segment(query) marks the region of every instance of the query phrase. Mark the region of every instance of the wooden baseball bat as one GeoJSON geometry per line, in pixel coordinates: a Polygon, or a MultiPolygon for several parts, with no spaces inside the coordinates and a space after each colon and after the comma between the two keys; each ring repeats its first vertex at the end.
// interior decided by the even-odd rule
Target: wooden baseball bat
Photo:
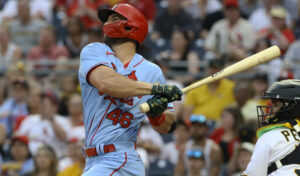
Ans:
{"type": "MultiPolygon", "coordinates": [[[[198,81],[182,89],[181,89],[183,93],[186,93],[194,89],[220,79],[229,76],[246,70],[251,68],[269,61],[274,59],[280,56],[281,54],[280,50],[277,46],[273,46],[266,49],[246,58],[234,64],[229,66],[218,72],[212,75],[198,81]]],[[[140,105],[140,111],[144,113],[148,112],[150,109],[149,105],[146,103],[144,103],[140,105]]]]}

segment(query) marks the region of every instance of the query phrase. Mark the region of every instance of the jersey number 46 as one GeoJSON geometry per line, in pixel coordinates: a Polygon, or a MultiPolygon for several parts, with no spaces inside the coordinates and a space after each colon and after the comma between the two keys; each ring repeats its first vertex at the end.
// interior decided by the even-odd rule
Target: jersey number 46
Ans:
{"type": "Polygon", "coordinates": [[[118,108],[112,111],[107,114],[106,118],[111,120],[113,121],[112,123],[113,125],[117,125],[117,123],[119,123],[121,127],[126,128],[128,128],[130,126],[131,122],[132,119],[133,121],[133,115],[131,113],[127,112],[122,112],[122,110],[118,108]]]}

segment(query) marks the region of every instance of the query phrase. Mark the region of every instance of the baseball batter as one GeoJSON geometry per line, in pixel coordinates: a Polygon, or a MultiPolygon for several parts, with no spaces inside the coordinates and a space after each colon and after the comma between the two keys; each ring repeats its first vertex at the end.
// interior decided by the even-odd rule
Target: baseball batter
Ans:
{"type": "Polygon", "coordinates": [[[103,29],[105,36],[104,43],[93,43],[86,46],[82,51],[80,57],[79,79],[82,91],[82,95],[84,111],[84,120],[86,137],[83,152],[86,157],[86,165],[83,176],[122,176],[127,175],[141,176],[145,175],[145,171],[144,166],[135,149],[135,142],[137,138],[137,134],[140,122],[147,116],[139,111],[139,105],[145,102],[149,104],[150,110],[147,114],[150,122],[155,130],[164,134],[171,132],[175,129],[176,125],[172,102],[181,99],[182,93],[180,89],[175,86],[169,85],[164,85],[165,80],[161,70],[158,66],[146,60],[140,55],[136,53],[136,48],[140,46],[147,36],[148,30],[147,20],[137,9],[130,5],[122,3],[116,5],[111,9],[103,9],[98,12],[98,17],[104,24],[103,29]]]}
{"type": "Polygon", "coordinates": [[[258,106],[258,118],[262,123],[263,127],[257,130],[257,134],[259,138],[257,142],[249,164],[248,165],[242,176],[300,176],[300,149],[299,145],[300,139],[299,135],[300,133],[299,119],[300,115],[300,80],[286,80],[273,83],[268,89],[262,98],[268,99],[272,102],[270,106],[258,106]]]}

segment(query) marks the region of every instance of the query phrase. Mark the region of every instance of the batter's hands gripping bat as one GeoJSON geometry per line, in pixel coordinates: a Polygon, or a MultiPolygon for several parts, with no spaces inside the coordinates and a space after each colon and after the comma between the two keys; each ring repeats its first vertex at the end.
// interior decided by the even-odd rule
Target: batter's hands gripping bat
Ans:
{"type": "MultiPolygon", "coordinates": [[[[274,59],[280,56],[281,54],[280,50],[277,46],[273,46],[246,58],[234,64],[229,66],[218,72],[210,76],[196,82],[182,89],[181,89],[183,93],[187,93],[188,91],[192,90],[201,86],[212,82],[231,75],[244,71],[251,68],[269,61],[274,59]]],[[[144,113],[148,112],[150,109],[149,105],[146,103],[144,103],[140,105],[140,111],[144,113]]]]}

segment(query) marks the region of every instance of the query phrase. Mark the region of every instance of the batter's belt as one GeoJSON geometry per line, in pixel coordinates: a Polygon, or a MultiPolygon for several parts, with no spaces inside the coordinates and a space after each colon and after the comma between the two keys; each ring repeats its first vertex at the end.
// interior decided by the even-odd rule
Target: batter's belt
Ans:
{"type": "Polygon", "coordinates": [[[108,153],[123,150],[129,150],[136,149],[136,143],[134,142],[130,142],[126,143],[122,143],[106,144],[98,144],[97,146],[88,148],[82,148],[82,152],[85,157],[92,157],[108,153]]]}

